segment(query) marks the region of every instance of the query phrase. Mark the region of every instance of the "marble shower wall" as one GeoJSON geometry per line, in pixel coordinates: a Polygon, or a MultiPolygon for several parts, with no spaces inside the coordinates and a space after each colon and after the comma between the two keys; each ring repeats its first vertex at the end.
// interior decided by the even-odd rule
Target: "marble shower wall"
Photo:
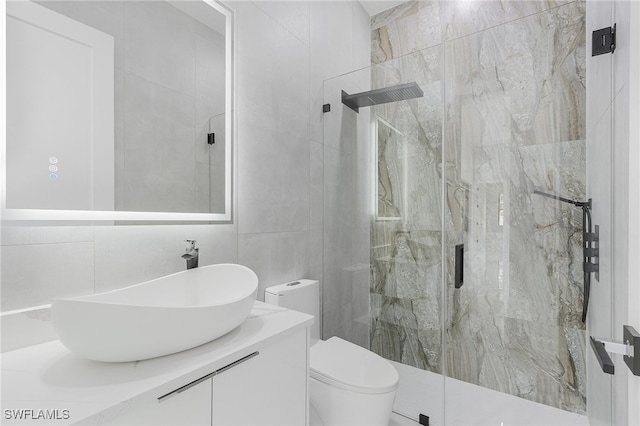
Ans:
{"type": "Polygon", "coordinates": [[[377,203],[371,229],[371,257],[372,265],[370,341],[372,349],[387,358],[413,366],[441,373],[441,338],[442,227],[441,204],[442,125],[442,87],[441,78],[442,46],[437,46],[376,65],[371,68],[372,80],[375,88],[415,81],[423,89],[424,97],[376,106],[371,109],[377,132],[376,144],[377,158],[377,203]]]}
{"type": "Polygon", "coordinates": [[[582,295],[581,238],[582,222],[580,209],[532,194],[535,189],[579,200],[585,199],[585,2],[444,2],[413,1],[372,17],[372,87],[377,88],[414,80],[425,90],[425,98],[372,109],[386,123],[378,127],[378,217],[372,222],[371,347],[383,356],[441,374],[445,358],[447,376],[574,412],[585,413],[585,332],[581,321],[582,295]],[[465,243],[465,282],[461,289],[453,288],[453,246],[465,243]],[[445,274],[445,298],[442,294],[442,270],[445,274]],[[441,242],[445,243],[445,263],[441,257],[441,242]],[[441,329],[446,332],[443,354],[441,329]],[[441,194],[444,168],[445,196],[441,194]],[[441,216],[444,197],[444,223],[441,216]]]}

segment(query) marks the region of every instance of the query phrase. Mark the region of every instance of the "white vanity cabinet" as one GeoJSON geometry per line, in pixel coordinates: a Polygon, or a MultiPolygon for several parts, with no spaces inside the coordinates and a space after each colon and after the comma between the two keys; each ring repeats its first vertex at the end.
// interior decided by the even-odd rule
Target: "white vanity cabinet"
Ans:
{"type": "Polygon", "coordinates": [[[62,418],[54,420],[56,426],[83,425],[297,425],[307,425],[308,389],[308,328],[314,320],[312,316],[256,301],[250,316],[237,328],[218,339],[186,351],[136,362],[106,363],[81,359],[64,347],[60,341],[52,341],[0,354],[0,379],[2,383],[2,425],[52,425],[52,420],[34,417],[41,411],[67,414],[62,418]],[[32,419],[5,418],[13,412],[27,413],[32,419]]]}
{"type": "Polygon", "coordinates": [[[131,426],[135,425],[164,426],[186,425],[193,426],[211,426],[212,392],[212,378],[208,378],[179,392],[175,392],[162,399],[155,399],[126,409],[115,418],[104,424],[115,426],[131,426]]]}
{"type": "Polygon", "coordinates": [[[213,425],[306,425],[307,395],[307,340],[306,330],[301,330],[295,334],[282,339],[275,340],[269,345],[258,351],[258,355],[213,377],[213,425]]]}
{"type": "Polygon", "coordinates": [[[273,339],[263,346],[248,354],[244,355],[200,378],[143,403],[133,404],[112,420],[105,422],[110,425],[266,425],[306,425],[307,397],[307,333],[305,328],[290,335],[273,339]]]}

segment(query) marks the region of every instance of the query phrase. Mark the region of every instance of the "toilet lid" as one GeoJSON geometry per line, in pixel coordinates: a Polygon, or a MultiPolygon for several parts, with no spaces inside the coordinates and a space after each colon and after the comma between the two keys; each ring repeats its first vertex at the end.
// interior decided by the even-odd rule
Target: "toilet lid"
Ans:
{"type": "Polygon", "coordinates": [[[395,368],[385,359],[361,347],[337,337],[333,337],[325,341],[319,341],[311,347],[310,356],[310,376],[315,379],[337,387],[362,393],[388,393],[398,388],[399,377],[395,368]]]}

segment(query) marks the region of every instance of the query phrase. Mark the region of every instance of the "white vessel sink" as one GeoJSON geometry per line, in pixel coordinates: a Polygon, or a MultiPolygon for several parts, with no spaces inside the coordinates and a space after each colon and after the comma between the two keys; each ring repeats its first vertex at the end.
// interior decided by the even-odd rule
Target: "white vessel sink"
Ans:
{"type": "Polygon", "coordinates": [[[80,356],[97,361],[116,362],[134,361],[166,355],[192,348],[220,337],[240,325],[248,316],[254,304],[258,287],[258,278],[252,270],[244,266],[235,264],[217,264],[184,271],[114,291],[80,297],[55,299],[52,303],[52,319],[55,330],[61,342],[70,350],[80,356]]]}

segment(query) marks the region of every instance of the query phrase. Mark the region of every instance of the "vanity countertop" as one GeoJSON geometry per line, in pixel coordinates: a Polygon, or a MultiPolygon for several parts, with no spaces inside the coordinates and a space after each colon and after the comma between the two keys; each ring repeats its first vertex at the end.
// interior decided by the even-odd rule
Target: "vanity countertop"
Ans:
{"type": "Polygon", "coordinates": [[[3,353],[1,357],[1,377],[2,417],[0,424],[36,424],[59,425],[80,423],[85,424],[102,424],[104,420],[115,416],[129,405],[141,403],[169,392],[203,376],[259,349],[270,341],[307,327],[314,321],[312,316],[256,301],[250,316],[237,328],[219,339],[183,352],[142,361],[121,363],[106,363],[87,360],[74,355],[57,340],[3,353]],[[52,410],[59,420],[12,421],[13,417],[31,409],[30,417],[37,417],[38,410],[52,410]]]}

